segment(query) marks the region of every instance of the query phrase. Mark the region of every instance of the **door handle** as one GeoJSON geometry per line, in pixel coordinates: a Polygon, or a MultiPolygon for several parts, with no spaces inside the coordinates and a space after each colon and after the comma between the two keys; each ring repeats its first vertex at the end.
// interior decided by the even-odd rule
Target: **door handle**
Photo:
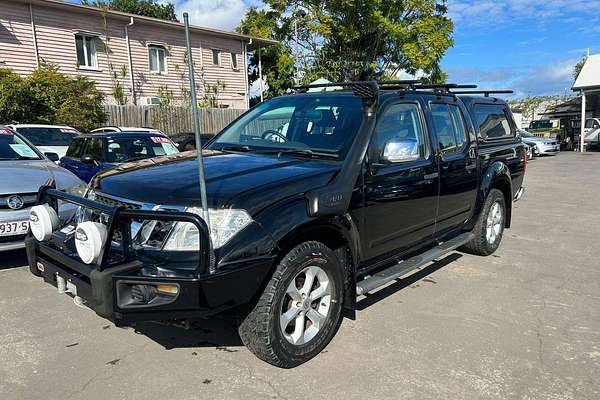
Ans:
{"type": "Polygon", "coordinates": [[[468,170],[472,170],[476,168],[478,166],[475,164],[470,164],[465,167],[468,170]]]}
{"type": "Polygon", "coordinates": [[[434,172],[434,173],[424,175],[424,179],[429,180],[434,179],[439,177],[439,173],[438,172],[434,172]]]}

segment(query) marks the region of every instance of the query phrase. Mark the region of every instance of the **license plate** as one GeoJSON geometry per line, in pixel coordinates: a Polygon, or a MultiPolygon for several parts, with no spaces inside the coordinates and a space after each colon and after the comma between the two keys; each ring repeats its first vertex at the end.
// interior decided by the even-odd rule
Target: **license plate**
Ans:
{"type": "Polygon", "coordinates": [[[25,234],[28,232],[29,224],[29,220],[23,221],[0,222],[0,236],[12,236],[25,234]]]}

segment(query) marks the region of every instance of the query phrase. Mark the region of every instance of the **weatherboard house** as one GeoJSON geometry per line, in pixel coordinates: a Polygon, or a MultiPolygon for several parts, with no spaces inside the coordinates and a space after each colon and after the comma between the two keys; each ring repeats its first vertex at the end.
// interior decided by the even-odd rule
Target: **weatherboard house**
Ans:
{"type": "MultiPolygon", "coordinates": [[[[0,0],[0,68],[7,67],[21,75],[28,75],[44,63],[56,65],[60,72],[70,75],[82,75],[96,82],[98,88],[106,94],[106,103],[116,103],[113,93],[116,84],[123,86],[128,103],[139,104],[157,104],[160,91],[168,90],[175,98],[182,97],[188,86],[184,28],[181,23],[140,16],[55,0],[0,0]]],[[[218,102],[221,106],[244,109],[249,107],[249,88],[246,63],[248,53],[277,42],[210,28],[191,27],[192,54],[196,67],[196,80],[198,95],[201,99],[206,85],[215,85],[219,80],[225,83],[225,87],[219,94],[218,102]]]]}

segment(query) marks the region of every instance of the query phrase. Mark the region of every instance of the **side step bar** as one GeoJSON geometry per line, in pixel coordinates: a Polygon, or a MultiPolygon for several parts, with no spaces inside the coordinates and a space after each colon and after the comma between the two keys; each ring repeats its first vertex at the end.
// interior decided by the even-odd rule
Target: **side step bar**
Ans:
{"type": "Polygon", "coordinates": [[[417,269],[434,260],[451,252],[470,241],[476,236],[470,232],[466,232],[431,249],[421,254],[400,262],[361,281],[356,283],[356,295],[363,295],[417,269]]]}

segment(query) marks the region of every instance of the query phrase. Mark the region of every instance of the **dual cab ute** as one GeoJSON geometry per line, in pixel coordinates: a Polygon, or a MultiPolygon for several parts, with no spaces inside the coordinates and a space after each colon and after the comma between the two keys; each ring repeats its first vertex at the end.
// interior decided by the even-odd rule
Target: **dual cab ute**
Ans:
{"type": "Polygon", "coordinates": [[[505,228],[510,227],[513,201],[520,198],[527,159],[507,103],[494,97],[455,93],[456,85],[427,86],[414,81],[358,82],[336,84],[341,90],[308,92],[308,87],[297,87],[297,93],[265,101],[238,118],[204,147],[208,216],[202,213],[197,161],[192,151],[124,164],[95,175],[84,198],[64,193],[49,186],[40,189],[38,205],[31,213],[31,236],[26,240],[30,271],[118,325],[130,325],[140,321],[180,321],[231,311],[240,314],[239,333],[244,344],[262,360],[282,368],[294,367],[319,354],[336,334],[344,315],[353,317],[357,297],[370,292],[458,248],[479,255],[490,255],[498,248],[505,228]],[[66,202],[80,206],[77,217],[61,220],[56,208],[66,202]]]}

